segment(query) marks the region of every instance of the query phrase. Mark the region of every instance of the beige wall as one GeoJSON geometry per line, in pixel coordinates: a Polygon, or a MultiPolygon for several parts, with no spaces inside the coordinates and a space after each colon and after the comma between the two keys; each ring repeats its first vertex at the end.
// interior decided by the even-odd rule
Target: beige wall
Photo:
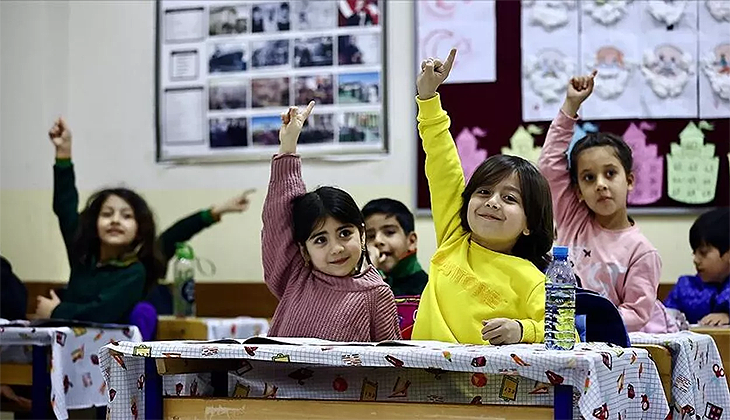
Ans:
{"type": "MultiPolygon", "coordinates": [[[[262,273],[260,261],[260,212],[268,178],[268,162],[188,166],[161,165],[154,162],[154,3],[141,1],[46,1],[0,1],[0,185],[0,252],[11,260],[21,278],[41,280],[66,280],[68,271],[51,203],[53,150],[45,135],[54,117],[65,114],[74,132],[74,158],[82,198],[99,187],[123,184],[141,191],[155,209],[162,228],[180,216],[252,187],[258,188],[251,210],[247,214],[227,216],[223,223],[198,236],[192,243],[198,254],[213,260],[219,270],[212,280],[260,281],[262,273]]],[[[410,204],[414,202],[415,130],[414,82],[414,30],[413,3],[406,1],[387,1],[389,116],[391,154],[382,159],[348,164],[304,161],[304,175],[308,185],[335,184],[349,191],[360,204],[379,196],[390,196],[410,204]]],[[[694,216],[636,216],[639,225],[661,253],[664,261],[663,282],[673,282],[679,274],[692,272],[687,233],[694,216]]],[[[417,220],[421,259],[424,266],[436,247],[429,217],[417,220]]]]}

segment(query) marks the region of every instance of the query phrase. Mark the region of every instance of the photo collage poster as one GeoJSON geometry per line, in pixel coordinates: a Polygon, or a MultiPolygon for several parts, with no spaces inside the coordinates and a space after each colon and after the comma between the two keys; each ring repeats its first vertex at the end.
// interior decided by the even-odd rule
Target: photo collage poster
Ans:
{"type": "Polygon", "coordinates": [[[158,159],[163,160],[222,160],[267,159],[278,150],[278,133],[281,123],[280,115],[291,106],[305,107],[310,100],[316,101],[315,110],[306,123],[300,136],[298,152],[305,156],[357,155],[385,153],[385,89],[383,0],[205,1],[158,1],[158,159]]]}

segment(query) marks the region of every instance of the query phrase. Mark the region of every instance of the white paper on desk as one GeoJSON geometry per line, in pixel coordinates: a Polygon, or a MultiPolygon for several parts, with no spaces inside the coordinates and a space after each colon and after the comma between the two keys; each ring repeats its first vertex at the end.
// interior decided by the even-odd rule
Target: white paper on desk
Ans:
{"type": "MultiPolygon", "coordinates": [[[[582,107],[582,117],[589,120],[638,118],[642,116],[641,98],[639,93],[643,83],[640,70],[641,54],[636,33],[640,24],[639,9],[635,2],[626,5],[625,11],[620,18],[611,24],[605,24],[585,13],[582,17],[581,24],[580,44],[581,52],[580,56],[581,62],[577,74],[582,75],[588,74],[594,69],[598,70],[594,91],[590,99],[582,107]]],[[[599,16],[608,16],[605,10],[590,10],[599,16]]],[[[603,7],[609,7],[612,3],[605,3],[603,7]]]]}
{"type": "Polygon", "coordinates": [[[471,83],[494,82],[496,78],[496,9],[494,0],[471,1],[467,0],[419,0],[417,4],[418,48],[417,71],[420,71],[420,62],[429,57],[445,59],[451,48],[457,48],[458,52],[452,72],[445,83],[471,83]]]}
{"type": "MultiPolygon", "coordinates": [[[[568,22],[554,30],[545,30],[543,26],[531,23],[530,12],[524,1],[523,4],[521,45],[522,61],[522,113],[523,121],[551,121],[557,114],[565,95],[566,87],[569,80],[578,69],[579,45],[578,12],[577,8],[564,9],[568,16],[568,22]]],[[[528,7],[535,7],[542,2],[538,0],[528,7]]]]}
{"type": "Polygon", "coordinates": [[[666,118],[696,118],[698,114],[697,65],[697,48],[698,34],[696,22],[698,2],[687,2],[683,17],[670,31],[659,25],[642,23],[642,35],[639,39],[642,56],[641,68],[643,83],[641,92],[645,118],[659,119],[666,118]]]}
{"type": "Polygon", "coordinates": [[[168,146],[205,144],[206,134],[204,125],[205,117],[204,119],[206,102],[204,96],[204,89],[202,88],[179,89],[167,89],[164,94],[164,99],[165,103],[164,128],[163,138],[164,144],[168,146]]]}
{"type": "Polygon", "coordinates": [[[730,118],[730,16],[725,20],[719,20],[713,17],[709,5],[713,3],[708,2],[707,7],[701,4],[699,12],[699,96],[699,118],[730,118]]]}

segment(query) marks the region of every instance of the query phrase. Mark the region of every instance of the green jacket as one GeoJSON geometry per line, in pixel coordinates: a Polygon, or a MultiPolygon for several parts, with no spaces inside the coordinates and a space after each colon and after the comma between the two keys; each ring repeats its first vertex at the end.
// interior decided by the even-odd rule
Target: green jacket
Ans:
{"type": "Polygon", "coordinates": [[[393,292],[394,296],[412,296],[421,295],[428,281],[428,274],[423,270],[418,261],[416,254],[414,253],[399,261],[387,276],[384,275],[386,283],[390,286],[393,292]]]}

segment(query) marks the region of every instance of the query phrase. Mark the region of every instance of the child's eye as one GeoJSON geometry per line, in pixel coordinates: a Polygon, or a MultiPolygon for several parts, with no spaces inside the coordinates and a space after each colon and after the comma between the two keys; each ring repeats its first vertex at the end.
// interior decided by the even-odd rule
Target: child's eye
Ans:
{"type": "Polygon", "coordinates": [[[508,195],[504,197],[504,200],[508,202],[517,202],[517,200],[514,196],[510,195],[508,195]]]}
{"type": "Polygon", "coordinates": [[[313,240],[313,243],[317,245],[321,245],[326,243],[326,240],[323,236],[319,236],[313,240]]]}
{"type": "Polygon", "coordinates": [[[375,235],[373,234],[366,234],[366,239],[369,241],[371,241],[375,239],[375,235]]]}
{"type": "Polygon", "coordinates": [[[349,237],[352,235],[352,231],[346,229],[341,231],[340,232],[340,237],[345,238],[349,237]]]}
{"type": "Polygon", "coordinates": [[[481,189],[477,191],[478,194],[485,195],[490,195],[490,190],[486,189],[481,189]]]}
{"type": "Polygon", "coordinates": [[[583,180],[587,182],[591,182],[594,178],[592,174],[587,174],[583,176],[583,180]]]}
{"type": "Polygon", "coordinates": [[[387,236],[392,236],[396,234],[396,231],[394,230],[386,230],[385,233],[387,236]]]}
{"type": "Polygon", "coordinates": [[[616,175],[616,171],[614,170],[609,170],[607,172],[606,171],[607,177],[611,178],[616,175]]]}

